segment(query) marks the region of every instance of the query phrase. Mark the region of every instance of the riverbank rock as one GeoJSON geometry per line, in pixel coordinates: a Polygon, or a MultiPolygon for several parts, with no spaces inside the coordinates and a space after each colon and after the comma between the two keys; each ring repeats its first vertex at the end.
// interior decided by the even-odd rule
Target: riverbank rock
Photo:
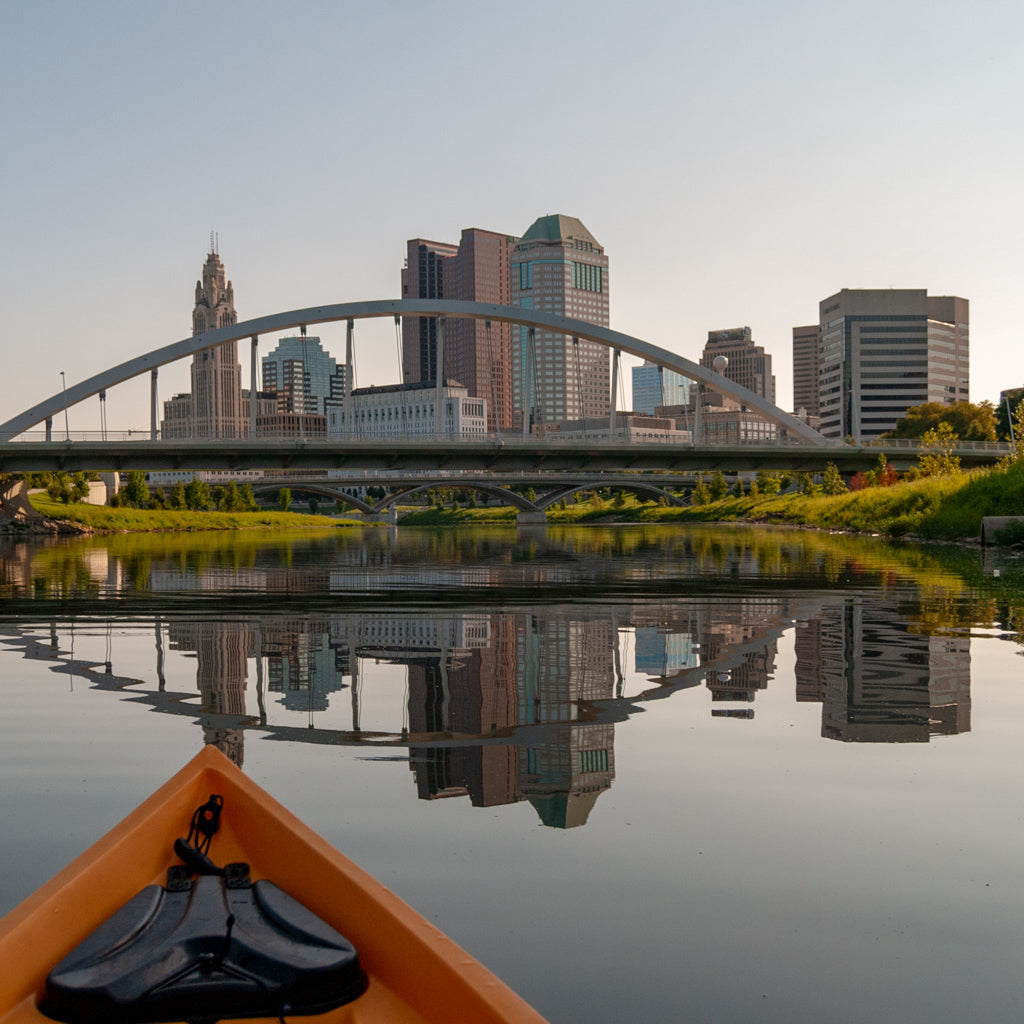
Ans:
{"type": "Polygon", "coordinates": [[[4,481],[0,486],[0,535],[7,537],[59,535],[75,535],[94,532],[90,528],[81,524],[59,521],[41,515],[31,504],[28,498],[28,489],[26,481],[22,480],[4,481]]]}

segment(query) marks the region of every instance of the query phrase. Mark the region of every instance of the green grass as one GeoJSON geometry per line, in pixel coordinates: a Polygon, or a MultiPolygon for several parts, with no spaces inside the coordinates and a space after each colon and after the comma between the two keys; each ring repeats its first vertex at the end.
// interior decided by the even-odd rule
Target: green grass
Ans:
{"type": "MultiPolygon", "coordinates": [[[[831,530],[845,530],[899,537],[911,534],[929,540],[955,540],[979,537],[982,517],[1024,515],[1024,465],[898,483],[887,488],[870,488],[837,496],[791,494],[766,497],[729,497],[701,506],[662,506],[627,495],[620,499],[599,499],[546,510],[549,523],[623,522],[719,522],[748,521],[802,525],[831,530]]],[[[511,522],[515,520],[514,508],[508,507],[476,509],[427,509],[402,516],[402,522],[426,525],[511,522]]]]}
{"type": "Polygon", "coordinates": [[[35,494],[31,496],[32,505],[43,515],[53,519],[80,524],[97,531],[116,532],[135,532],[158,531],[183,532],[218,530],[324,528],[346,525],[355,525],[352,521],[323,516],[274,511],[228,513],[220,512],[197,512],[181,510],[144,510],[55,502],[42,495],[35,494]]]}
{"type": "Polygon", "coordinates": [[[496,506],[497,507],[440,509],[433,507],[426,507],[400,513],[399,517],[401,524],[418,526],[507,524],[516,522],[516,510],[510,506],[496,506]]]}
{"type": "MultiPolygon", "coordinates": [[[[549,508],[546,516],[551,523],[626,522],[715,522],[748,521],[805,525],[819,528],[901,536],[912,534],[925,539],[950,540],[979,537],[982,517],[1024,515],[1024,464],[902,483],[886,488],[870,488],[834,497],[794,494],[765,497],[730,497],[702,506],[663,506],[627,495],[549,508]]],[[[45,515],[86,525],[97,531],[119,532],[312,528],[352,525],[352,521],[330,517],[272,511],[245,513],[206,513],[171,510],[135,510],[55,503],[41,495],[32,495],[33,505],[45,515]]],[[[422,508],[404,512],[400,517],[402,524],[424,526],[514,524],[517,512],[510,506],[471,508],[422,508]]]]}

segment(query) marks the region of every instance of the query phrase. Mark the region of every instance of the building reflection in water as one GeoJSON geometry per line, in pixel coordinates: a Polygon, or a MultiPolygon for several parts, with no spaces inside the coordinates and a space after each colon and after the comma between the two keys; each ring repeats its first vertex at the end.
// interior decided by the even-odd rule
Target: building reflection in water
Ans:
{"type": "Polygon", "coordinates": [[[970,638],[915,632],[893,607],[856,597],[821,609],[818,615],[796,625],[796,700],[822,703],[822,736],[848,742],[927,742],[930,736],[959,734],[970,730],[970,638]]]}
{"type": "MultiPolygon", "coordinates": [[[[194,654],[204,737],[242,765],[246,728],[265,729],[299,741],[406,746],[417,791],[421,799],[467,798],[481,808],[528,801],[544,825],[565,828],[582,825],[615,778],[614,728],[643,704],[685,691],[707,693],[714,718],[753,719],[756,699],[774,680],[780,639],[794,627],[796,701],[822,704],[822,736],[848,742],[926,742],[932,735],[961,733],[970,729],[970,640],[966,637],[929,633],[902,614],[895,602],[841,593],[832,595],[548,606],[527,611],[241,615],[226,620],[172,621],[165,626],[169,649],[194,654]],[[363,663],[368,661],[405,666],[407,686],[391,732],[362,731],[363,663]],[[346,714],[351,704],[349,730],[315,728],[317,713],[346,714]],[[252,679],[260,712],[253,715],[247,687],[252,679]],[[268,695],[285,715],[267,715],[268,695]],[[291,725],[294,714],[306,716],[303,730],[291,725]],[[632,665],[622,654],[633,640],[632,665]]],[[[149,699],[161,710],[195,715],[194,707],[166,689],[162,625],[156,624],[158,689],[149,699]]],[[[74,662],[73,671],[105,689],[139,685],[111,674],[109,651],[103,663],[74,662]]],[[[57,645],[25,642],[25,655],[56,657],[57,645]]]]}

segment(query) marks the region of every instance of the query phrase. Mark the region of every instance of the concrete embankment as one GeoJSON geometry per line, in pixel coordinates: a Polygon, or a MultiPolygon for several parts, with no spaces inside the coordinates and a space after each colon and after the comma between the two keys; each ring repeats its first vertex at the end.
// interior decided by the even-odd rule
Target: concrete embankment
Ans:
{"type": "Polygon", "coordinates": [[[0,481],[0,534],[10,536],[62,534],[77,534],[91,531],[77,524],[60,522],[42,516],[32,505],[28,496],[28,486],[25,480],[0,481]]]}

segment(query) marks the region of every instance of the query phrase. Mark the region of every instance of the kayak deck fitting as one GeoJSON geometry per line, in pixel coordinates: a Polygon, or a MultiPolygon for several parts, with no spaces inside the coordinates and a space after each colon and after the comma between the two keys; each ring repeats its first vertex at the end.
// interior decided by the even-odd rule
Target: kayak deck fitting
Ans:
{"type": "Polygon", "coordinates": [[[282,1017],[315,1014],[326,1024],[429,1024],[434,1021],[544,1023],[542,1017],[454,942],[288,812],[213,747],[209,746],[109,833],[0,922],[0,1024],[60,1020],[72,1024],[139,1024],[180,1020],[192,1024],[239,1018],[279,1021],[282,1017]],[[211,792],[224,798],[215,843],[219,868],[207,855],[211,792]],[[187,841],[179,838],[191,816],[194,824],[187,841]]]}

